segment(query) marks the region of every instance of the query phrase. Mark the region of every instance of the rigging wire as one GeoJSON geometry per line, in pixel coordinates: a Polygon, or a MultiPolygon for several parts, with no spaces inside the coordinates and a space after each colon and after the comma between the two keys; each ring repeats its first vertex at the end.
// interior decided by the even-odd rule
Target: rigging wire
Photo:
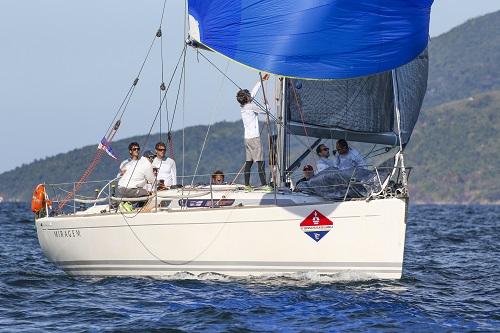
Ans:
{"type": "MultiPolygon", "coordinates": [[[[185,86],[184,84],[183,99],[183,104],[182,127],[182,181],[181,179],[182,184],[182,188],[184,187],[185,169],[185,111],[184,113],[185,109],[184,110],[185,104],[185,86]]],[[[186,41],[188,37],[187,29],[188,21],[188,13],[187,15],[188,9],[188,0],[184,0],[184,10],[183,14],[184,14],[183,28],[184,36],[183,34],[184,40],[184,46],[186,49],[187,45],[185,41],[186,41]]],[[[185,55],[184,57],[184,66],[185,64],[185,55]]],[[[173,120],[172,118],[172,122],[173,124],[173,120]]],[[[174,113],[175,115],[175,110],[174,113]]],[[[183,194],[183,189],[182,192],[183,194]]],[[[186,202],[187,204],[187,199],[186,202]]]]}
{"type": "MultiPolygon", "coordinates": [[[[115,114],[108,127],[106,131],[106,134],[110,132],[111,129],[115,123],[116,120],[121,111],[124,104],[131,93],[135,86],[133,83],[129,88],[127,92],[115,114]]],[[[135,80],[134,81],[135,83],[135,80]]]]}
{"type": "Polygon", "coordinates": [[[227,75],[215,64],[207,57],[202,53],[204,52],[198,52],[199,56],[200,55],[208,62],[218,71],[239,89],[242,89],[238,84],[227,75]]]}
{"type": "MultiPolygon", "coordinates": [[[[180,75],[179,87],[177,91],[176,103],[175,105],[174,114],[172,117],[172,123],[168,129],[168,133],[170,133],[172,127],[178,100],[180,90],[180,86],[183,80],[185,71],[185,66],[186,52],[187,46],[185,43],[183,48],[167,86],[166,86],[159,106],[154,116],[153,121],[145,138],[142,144],[144,148],[148,143],[151,136],[152,131],[156,122],[158,118],[161,113],[163,103],[166,101],[167,94],[177,71],[182,58],[183,62],[182,67],[180,75]]],[[[134,173],[137,166],[137,164],[135,164],[133,169],[132,174],[134,173]]],[[[136,215],[140,213],[140,210],[136,215]]],[[[123,198],[123,195],[120,197],[123,198]]]]}
{"type": "MultiPolygon", "coordinates": [[[[207,142],[211,127],[213,123],[213,116],[216,110],[218,109],[219,103],[221,100],[219,97],[222,92],[225,80],[222,77],[221,82],[218,90],[218,94],[215,100],[215,102],[214,107],[211,114],[211,118],[202,144],[200,153],[196,164],[195,169],[192,180],[191,185],[192,187],[194,184],[194,182],[200,163],[207,142]]],[[[229,65],[229,59],[227,62],[225,71],[227,72],[229,65]]]]}
{"type": "Polygon", "coordinates": [[[167,0],[164,0],[162,11],[161,16],[159,27],[160,26],[161,28],[163,21],[166,7],[166,4],[167,0]]]}
{"type": "MultiPolygon", "coordinates": [[[[161,103],[156,112],[152,123],[150,127],[144,143],[143,146],[147,145],[153,129],[157,119],[161,111],[163,104],[165,101],[170,87],[173,79],[177,71],[180,60],[183,56],[183,54],[185,59],[185,54],[186,48],[184,48],[181,53],[181,56],[179,57],[179,61],[176,66],[163,95],[163,97],[161,103]]],[[[183,67],[181,71],[181,76],[182,78],[182,73],[184,70],[185,63],[184,65],[183,63],[183,67]]]]}
{"type": "MultiPolygon", "coordinates": [[[[165,88],[164,81],[164,66],[163,47],[163,36],[161,36],[160,39],[160,52],[161,72],[161,81],[159,95],[160,99],[160,103],[161,105],[162,96],[162,92],[165,88]]],[[[159,141],[162,141],[162,116],[160,111],[159,124],[159,141]]]]}
{"type": "Polygon", "coordinates": [[[183,55],[183,59],[182,63],[183,63],[180,75],[179,85],[178,85],[176,97],[171,122],[168,127],[168,129],[169,133],[172,129],[175,116],[177,109],[180,92],[182,85],[185,68],[186,48],[186,46],[185,45],[183,55]]]}
{"type": "MultiPolygon", "coordinates": [[[[211,243],[207,245],[205,249],[192,259],[182,263],[174,262],[169,262],[162,259],[152,252],[146,244],[141,240],[127,220],[127,217],[120,211],[122,217],[136,239],[149,254],[163,263],[171,265],[183,265],[195,260],[205,252],[217,238],[216,236],[211,243]]],[[[123,106],[123,109],[120,115],[120,119],[122,118],[126,108],[130,101],[132,95],[139,79],[140,74],[146,62],[144,61],[132,86],[127,93],[120,106],[110,126],[107,131],[107,135],[109,133],[115,122],[116,118],[123,106]]],[[[178,62],[173,73],[168,86],[169,87],[177,70],[180,60],[184,53],[183,69],[181,73],[181,82],[183,78],[185,83],[185,70],[184,72],[185,62],[186,47],[184,47],[178,62]]],[[[163,98],[157,111],[152,125],[146,139],[146,143],[150,136],[153,127],[159,113],[161,112],[162,104],[165,101],[168,90],[166,87],[163,98]]],[[[96,153],[96,155],[91,165],[97,164],[97,162],[104,153],[100,148],[96,153]]],[[[161,23],[163,20],[163,16],[165,9],[166,0],[165,0],[162,12],[161,23]]],[[[154,40],[150,47],[146,56],[146,61],[149,56],[154,40]]],[[[225,224],[224,222],[218,233],[219,234],[224,228],[225,224]]],[[[84,175],[88,172],[90,174],[92,169],[89,167],[84,175]]],[[[141,209],[134,217],[142,211],[142,207],[141,209]]],[[[185,89],[185,84],[184,85],[184,91],[185,89]]]]}
{"type": "MultiPolygon", "coordinates": [[[[213,62],[210,59],[197,49],[197,53],[200,55],[210,64],[220,73],[225,77],[235,86],[239,89],[241,89],[241,87],[225,73],[213,62]]],[[[252,101],[265,113],[269,115],[275,123],[277,127],[278,126],[279,126],[284,129],[288,127],[289,130],[289,125],[285,125],[277,119],[274,115],[267,111],[268,110],[261,105],[257,100],[252,101]]],[[[310,149],[310,145],[309,145],[300,138],[296,136],[297,141],[307,149],[309,150],[310,149]]]]}
{"type": "MultiPolygon", "coordinates": [[[[163,44],[163,38],[162,27],[167,0],[164,0],[161,17],[158,31],[157,32],[156,36],[160,38],[160,50],[161,70],[161,74],[160,95],[160,105],[161,103],[162,93],[165,89],[164,78],[164,65],[163,44]]],[[[162,116],[160,111],[159,122],[159,141],[162,141],[162,116]]],[[[168,113],[168,109],[166,108],[167,113],[168,113]]],[[[166,102],[165,105],[167,105],[166,102]]]]}
{"type": "MultiPolygon", "coordinates": [[[[163,73],[164,69],[163,64],[163,57],[162,38],[161,26],[163,22],[164,15],[166,4],[166,0],[164,1],[160,23],[160,26],[155,36],[153,43],[156,38],[160,38],[161,44],[162,78],[162,82],[160,86],[160,91],[164,90],[163,97],[160,101],[160,104],[154,118],[144,142],[143,146],[146,146],[148,142],[151,135],[152,130],[156,121],[159,116],[161,120],[161,115],[162,105],[165,101],[171,84],[176,73],[181,59],[184,53],[185,56],[186,47],[184,47],[180,55],[169,81],[168,86],[165,87],[163,73]]],[[[144,245],[140,239],[135,234],[132,229],[131,229],[134,234],[140,243],[144,245]]],[[[152,43],[148,51],[147,55],[148,57],[153,45],[152,43]]],[[[132,174],[134,173],[137,166],[137,162],[132,170],[132,174]]],[[[144,61],[139,72],[140,73],[144,67],[145,63],[144,61]]],[[[137,216],[142,210],[141,208],[133,217],[137,216]]],[[[160,128],[160,141],[161,139],[161,126],[160,128]]],[[[131,177],[128,182],[126,188],[131,180],[131,177]]],[[[133,82],[137,83],[138,78],[133,82]]],[[[123,199],[123,193],[122,195],[120,199],[123,199]]],[[[130,227],[128,223],[125,218],[126,223],[130,227]]],[[[150,251],[146,247],[146,250],[150,251]]],[[[122,215],[124,217],[123,212],[122,215]]]]}
{"type": "MultiPolygon", "coordinates": [[[[235,86],[239,89],[241,90],[242,88],[214,63],[207,57],[201,52],[198,51],[198,48],[197,52],[209,63],[220,73],[225,77],[235,86]]],[[[271,113],[267,111],[267,109],[261,104],[258,101],[254,100],[253,103],[255,103],[261,110],[267,114],[277,123],[279,122],[277,118],[271,113]]]]}
{"type": "MultiPolygon", "coordinates": [[[[305,135],[306,135],[308,145],[308,149],[310,149],[311,145],[311,141],[309,136],[307,132],[307,129],[305,123],[305,119],[303,110],[302,106],[299,102],[298,95],[293,81],[291,81],[290,84],[291,87],[294,95],[297,108],[299,111],[300,116],[305,135]]],[[[317,164],[318,158],[319,160],[318,155],[313,153],[312,155],[314,160],[317,164]]]]}
{"type": "MultiPolygon", "coordinates": [[[[149,56],[157,38],[161,36],[161,26],[163,21],[166,4],[166,0],[164,0],[163,8],[159,27],[160,36],[158,36],[158,31],[154,36],[148,48],[148,50],[142,62],[139,70],[126,96],[123,100],[119,108],[110,124],[106,133],[108,133],[115,122],[117,116],[124,102],[128,97],[130,102],[131,95],[130,97],[129,95],[133,94],[134,89],[138,82],[141,74],[149,57],[149,56]]],[[[121,119],[125,113],[126,107],[124,107],[118,119],[121,119]]]]}
{"type": "MultiPolygon", "coordinates": [[[[135,78],[129,91],[131,93],[128,95],[128,100],[129,102],[135,89],[139,81],[140,76],[143,70],[148,59],[155,42],[157,37],[156,33],[151,42],[145,57],[135,78]]],[[[121,120],[126,110],[126,106],[122,109],[121,113],[117,120],[121,120]]],[[[110,129],[116,118],[116,114],[115,117],[111,123],[110,127],[108,129],[108,133],[110,129]]],[[[124,100],[126,100],[127,96],[126,96],[124,100]]],[[[128,105],[128,101],[127,103],[126,105],[128,105]]],[[[118,110],[117,115],[119,112],[118,110]]]]}
{"type": "MultiPolygon", "coordinates": [[[[175,67],[171,77],[169,81],[169,83],[165,90],[162,101],[161,102],[155,114],[154,119],[149,129],[149,131],[144,141],[142,144],[144,148],[146,146],[148,142],[157,119],[162,108],[162,105],[166,99],[167,94],[169,90],[170,86],[177,71],[180,60],[181,59],[183,54],[185,54],[186,49],[185,47],[182,51],[178,61],[175,67]]],[[[134,173],[137,166],[137,162],[132,170],[132,174],[134,173]]],[[[129,184],[131,179],[130,179],[125,187],[128,187],[129,184]]],[[[124,195],[122,194],[120,198],[121,199],[123,199],[124,195]]],[[[138,211],[136,215],[140,213],[142,211],[140,210],[138,211]]]]}
{"type": "Polygon", "coordinates": [[[265,90],[264,82],[261,71],[259,72],[259,76],[263,95],[264,103],[266,109],[266,113],[267,117],[266,120],[268,136],[269,161],[269,165],[271,173],[274,190],[274,196],[275,202],[277,205],[276,190],[276,183],[277,177],[275,168],[276,162],[276,158],[277,158],[275,150],[275,145],[273,145],[273,141],[272,136],[274,136],[274,132],[271,132],[270,119],[269,114],[270,114],[268,102],[265,90]],[[273,165],[271,167],[271,160],[273,161],[273,165]]]}
{"type": "MultiPolygon", "coordinates": [[[[108,144],[110,144],[119,126],[121,121],[138,83],[141,74],[149,57],[157,36],[155,35],[148,48],[148,50],[142,62],[139,70],[132,84],[126,94],[107,129],[104,137],[108,137],[108,144]]],[[[61,211],[70,199],[80,188],[85,180],[88,178],[95,168],[103,155],[103,149],[98,149],[92,161],[82,175],[76,185],[73,191],[66,196],[58,205],[57,210],[61,211]]]]}
{"type": "MultiPolygon", "coordinates": [[[[94,170],[104,154],[104,149],[97,149],[93,159],[84,172],[81,176],[78,182],[76,182],[74,189],[65,196],[63,200],[58,203],[57,211],[61,212],[64,207],[71,198],[75,196],[77,191],[79,190],[86,180],[94,170]]],[[[115,135],[120,123],[120,119],[116,123],[112,130],[108,135],[108,143],[110,143],[115,135]]],[[[135,91],[135,86],[133,86],[130,94],[128,95],[128,99],[125,100],[123,109],[125,110],[129,103],[132,96],[134,89],[135,91]]]]}
{"type": "MultiPolygon", "coordinates": [[[[183,62],[183,69],[182,73],[183,73],[183,83],[182,104],[182,175],[184,179],[185,173],[185,111],[186,83],[186,74],[185,63],[186,57],[186,53],[185,51],[183,62]]],[[[174,108],[174,113],[172,117],[172,125],[173,123],[175,113],[175,109],[174,108]]]]}
{"type": "Polygon", "coordinates": [[[299,111],[300,116],[304,132],[307,138],[307,142],[310,146],[310,138],[307,132],[307,129],[305,125],[305,120],[303,111],[302,106],[299,102],[298,97],[298,96],[294,83],[294,81],[291,81],[290,84],[291,87],[294,95],[297,108],[299,111]]]}

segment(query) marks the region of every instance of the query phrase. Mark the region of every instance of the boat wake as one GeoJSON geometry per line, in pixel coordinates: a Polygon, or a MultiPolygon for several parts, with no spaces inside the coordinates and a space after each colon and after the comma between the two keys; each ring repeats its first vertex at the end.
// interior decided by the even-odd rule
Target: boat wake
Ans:
{"type": "Polygon", "coordinates": [[[257,283],[261,284],[292,285],[314,283],[313,284],[319,283],[324,284],[336,283],[355,282],[369,281],[376,280],[376,277],[362,272],[350,271],[346,271],[334,274],[322,274],[313,271],[307,272],[302,272],[286,274],[266,274],[257,276],[237,277],[211,272],[204,273],[197,275],[187,272],[180,272],[172,275],[158,276],[153,276],[149,279],[159,280],[176,281],[191,280],[206,281],[229,282],[257,283]]]}

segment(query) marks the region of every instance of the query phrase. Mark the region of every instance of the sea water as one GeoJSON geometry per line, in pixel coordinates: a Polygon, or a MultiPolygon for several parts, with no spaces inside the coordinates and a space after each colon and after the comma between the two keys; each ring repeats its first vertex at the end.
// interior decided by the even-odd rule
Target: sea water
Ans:
{"type": "Polygon", "coordinates": [[[311,273],[296,274],[288,277],[272,275],[263,277],[235,278],[209,273],[196,277],[186,273],[163,279],[143,278],[75,278],[69,276],[46,260],[39,247],[32,215],[27,204],[1,203],[0,208],[0,332],[7,332],[78,331],[101,332],[189,331],[270,332],[330,332],[340,331],[351,332],[384,331],[433,332],[500,331],[500,206],[446,206],[430,205],[410,207],[403,278],[398,281],[370,280],[365,276],[351,272],[334,275],[311,273]]]}

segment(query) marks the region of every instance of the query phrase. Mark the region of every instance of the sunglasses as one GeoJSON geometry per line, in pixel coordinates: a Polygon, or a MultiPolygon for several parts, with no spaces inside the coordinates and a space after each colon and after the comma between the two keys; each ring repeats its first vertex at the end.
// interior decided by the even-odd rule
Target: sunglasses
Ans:
{"type": "Polygon", "coordinates": [[[155,150],[160,151],[166,151],[166,148],[160,148],[162,149],[158,148],[155,150]]]}
{"type": "Polygon", "coordinates": [[[140,148],[136,147],[135,147],[130,150],[132,151],[140,151],[140,148]]]}

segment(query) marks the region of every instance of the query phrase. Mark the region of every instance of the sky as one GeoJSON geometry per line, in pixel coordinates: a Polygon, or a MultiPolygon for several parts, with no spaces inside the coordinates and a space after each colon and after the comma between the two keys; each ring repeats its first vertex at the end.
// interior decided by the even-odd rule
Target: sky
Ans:
{"type": "MultiPolygon", "coordinates": [[[[3,152],[0,165],[0,173],[33,161],[87,145],[96,144],[100,141],[136,75],[159,25],[163,0],[138,1],[134,0],[94,0],[78,1],[56,0],[1,0],[0,8],[0,148],[3,152]]],[[[186,61],[186,94],[184,109],[180,98],[172,126],[174,130],[187,126],[239,119],[239,108],[235,108],[234,98],[235,88],[192,49],[188,49],[186,61]]],[[[148,133],[159,105],[161,76],[161,45],[157,42],[152,49],[115,140],[148,133]]],[[[430,34],[435,37],[474,17],[500,10],[500,0],[435,0],[432,10],[430,34]]],[[[183,45],[183,1],[168,0],[163,25],[164,80],[167,84],[183,45]]],[[[242,87],[252,86],[257,77],[253,71],[211,54],[210,58],[242,87]]],[[[166,98],[170,117],[174,109],[177,85],[166,98]]],[[[162,131],[167,127],[165,109],[162,113],[162,131]]],[[[158,120],[151,130],[155,133],[161,131],[158,120]]]]}

